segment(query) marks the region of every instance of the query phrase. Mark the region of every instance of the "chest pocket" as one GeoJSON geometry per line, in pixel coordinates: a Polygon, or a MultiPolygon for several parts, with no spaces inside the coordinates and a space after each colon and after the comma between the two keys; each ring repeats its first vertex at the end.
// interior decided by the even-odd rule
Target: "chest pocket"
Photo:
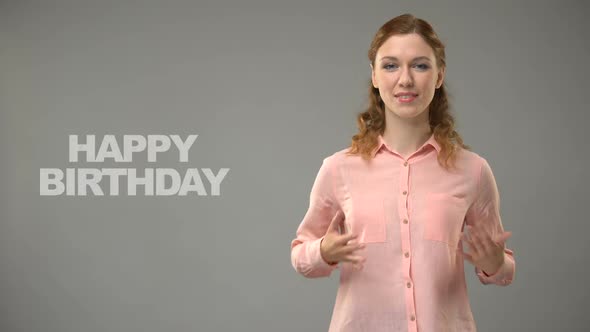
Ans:
{"type": "Polygon", "coordinates": [[[464,199],[453,196],[447,193],[428,193],[426,197],[426,207],[423,237],[428,240],[444,242],[453,248],[457,247],[459,242],[464,219],[468,208],[467,203],[464,199]]]}

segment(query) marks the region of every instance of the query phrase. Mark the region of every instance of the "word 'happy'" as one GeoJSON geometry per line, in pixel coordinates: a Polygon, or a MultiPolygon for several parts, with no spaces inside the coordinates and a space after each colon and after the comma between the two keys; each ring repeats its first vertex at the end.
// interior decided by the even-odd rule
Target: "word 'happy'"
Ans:
{"type": "MultiPolygon", "coordinates": [[[[119,196],[121,182],[126,182],[126,192],[128,196],[137,196],[137,186],[143,186],[143,193],[147,196],[169,196],[174,195],[185,196],[193,192],[200,196],[208,195],[200,173],[204,175],[210,186],[211,195],[219,197],[221,183],[229,171],[229,168],[220,168],[216,175],[210,168],[189,168],[185,170],[183,175],[177,170],[173,168],[146,168],[142,171],[143,175],[138,175],[137,168],[66,168],[65,172],[58,168],[40,168],[40,196],[58,196],[64,193],[68,196],[85,196],[90,192],[96,196],[104,196],[105,192],[111,196],[119,196]],[[108,192],[102,189],[108,184],[108,192]]],[[[79,162],[79,155],[83,154],[87,163],[96,163],[111,161],[117,163],[128,163],[133,161],[134,154],[146,153],[148,162],[157,162],[158,154],[168,152],[173,145],[178,152],[180,162],[188,162],[189,150],[199,135],[190,135],[184,140],[178,135],[123,135],[121,145],[114,135],[104,135],[100,145],[97,150],[95,135],[86,135],[86,143],[80,143],[77,135],[69,135],[69,163],[79,162]]]]}

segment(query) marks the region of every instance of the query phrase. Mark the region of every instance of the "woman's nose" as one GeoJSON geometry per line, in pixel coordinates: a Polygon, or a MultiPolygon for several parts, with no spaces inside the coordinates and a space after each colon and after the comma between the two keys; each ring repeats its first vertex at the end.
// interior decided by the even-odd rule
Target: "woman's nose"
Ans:
{"type": "Polygon", "coordinates": [[[402,68],[401,71],[399,79],[399,84],[402,86],[411,86],[413,83],[413,78],[412,78],[410,70],[407,68],[402,68]]]}

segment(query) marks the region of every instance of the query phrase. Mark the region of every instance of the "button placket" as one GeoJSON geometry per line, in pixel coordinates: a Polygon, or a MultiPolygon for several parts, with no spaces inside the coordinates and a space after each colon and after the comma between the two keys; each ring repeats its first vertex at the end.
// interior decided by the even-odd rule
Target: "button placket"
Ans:
{"type": "Polygon", "coordinates": [[[410,331],[416,331],[417,326],[415,323],[415,299],[411,280],[411,240],[411,228],[409,222],[408,200],[409,198],[409,163],[404,160],[403,167],[400,172],[401,195],[398,196],[398,210],[400,214],[399,216],[402,221],[400,225],[401,229],[401,251],[406,259],[402,261],[404,279],[406,280],[406,311],[411,321],[408,327],[410,331]]]}

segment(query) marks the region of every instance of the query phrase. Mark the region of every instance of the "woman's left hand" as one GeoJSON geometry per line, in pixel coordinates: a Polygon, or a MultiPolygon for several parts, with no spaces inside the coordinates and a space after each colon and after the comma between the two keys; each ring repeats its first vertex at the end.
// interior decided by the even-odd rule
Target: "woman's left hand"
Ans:
{"type": "Polygon", "coordinates": [[[465,259],[488,275],[492,275],[496,273],[504,263],[504,257],[505,242],[513,234],[510,232],[504,232],[496,237],[494,239],[488,230],[481,226],[475,226],[467,225],[466,227],[469,232],[469,238],[464,231],[460,237],[465,241],[469,248],[469,253],[463,252],[465,259]]]}

